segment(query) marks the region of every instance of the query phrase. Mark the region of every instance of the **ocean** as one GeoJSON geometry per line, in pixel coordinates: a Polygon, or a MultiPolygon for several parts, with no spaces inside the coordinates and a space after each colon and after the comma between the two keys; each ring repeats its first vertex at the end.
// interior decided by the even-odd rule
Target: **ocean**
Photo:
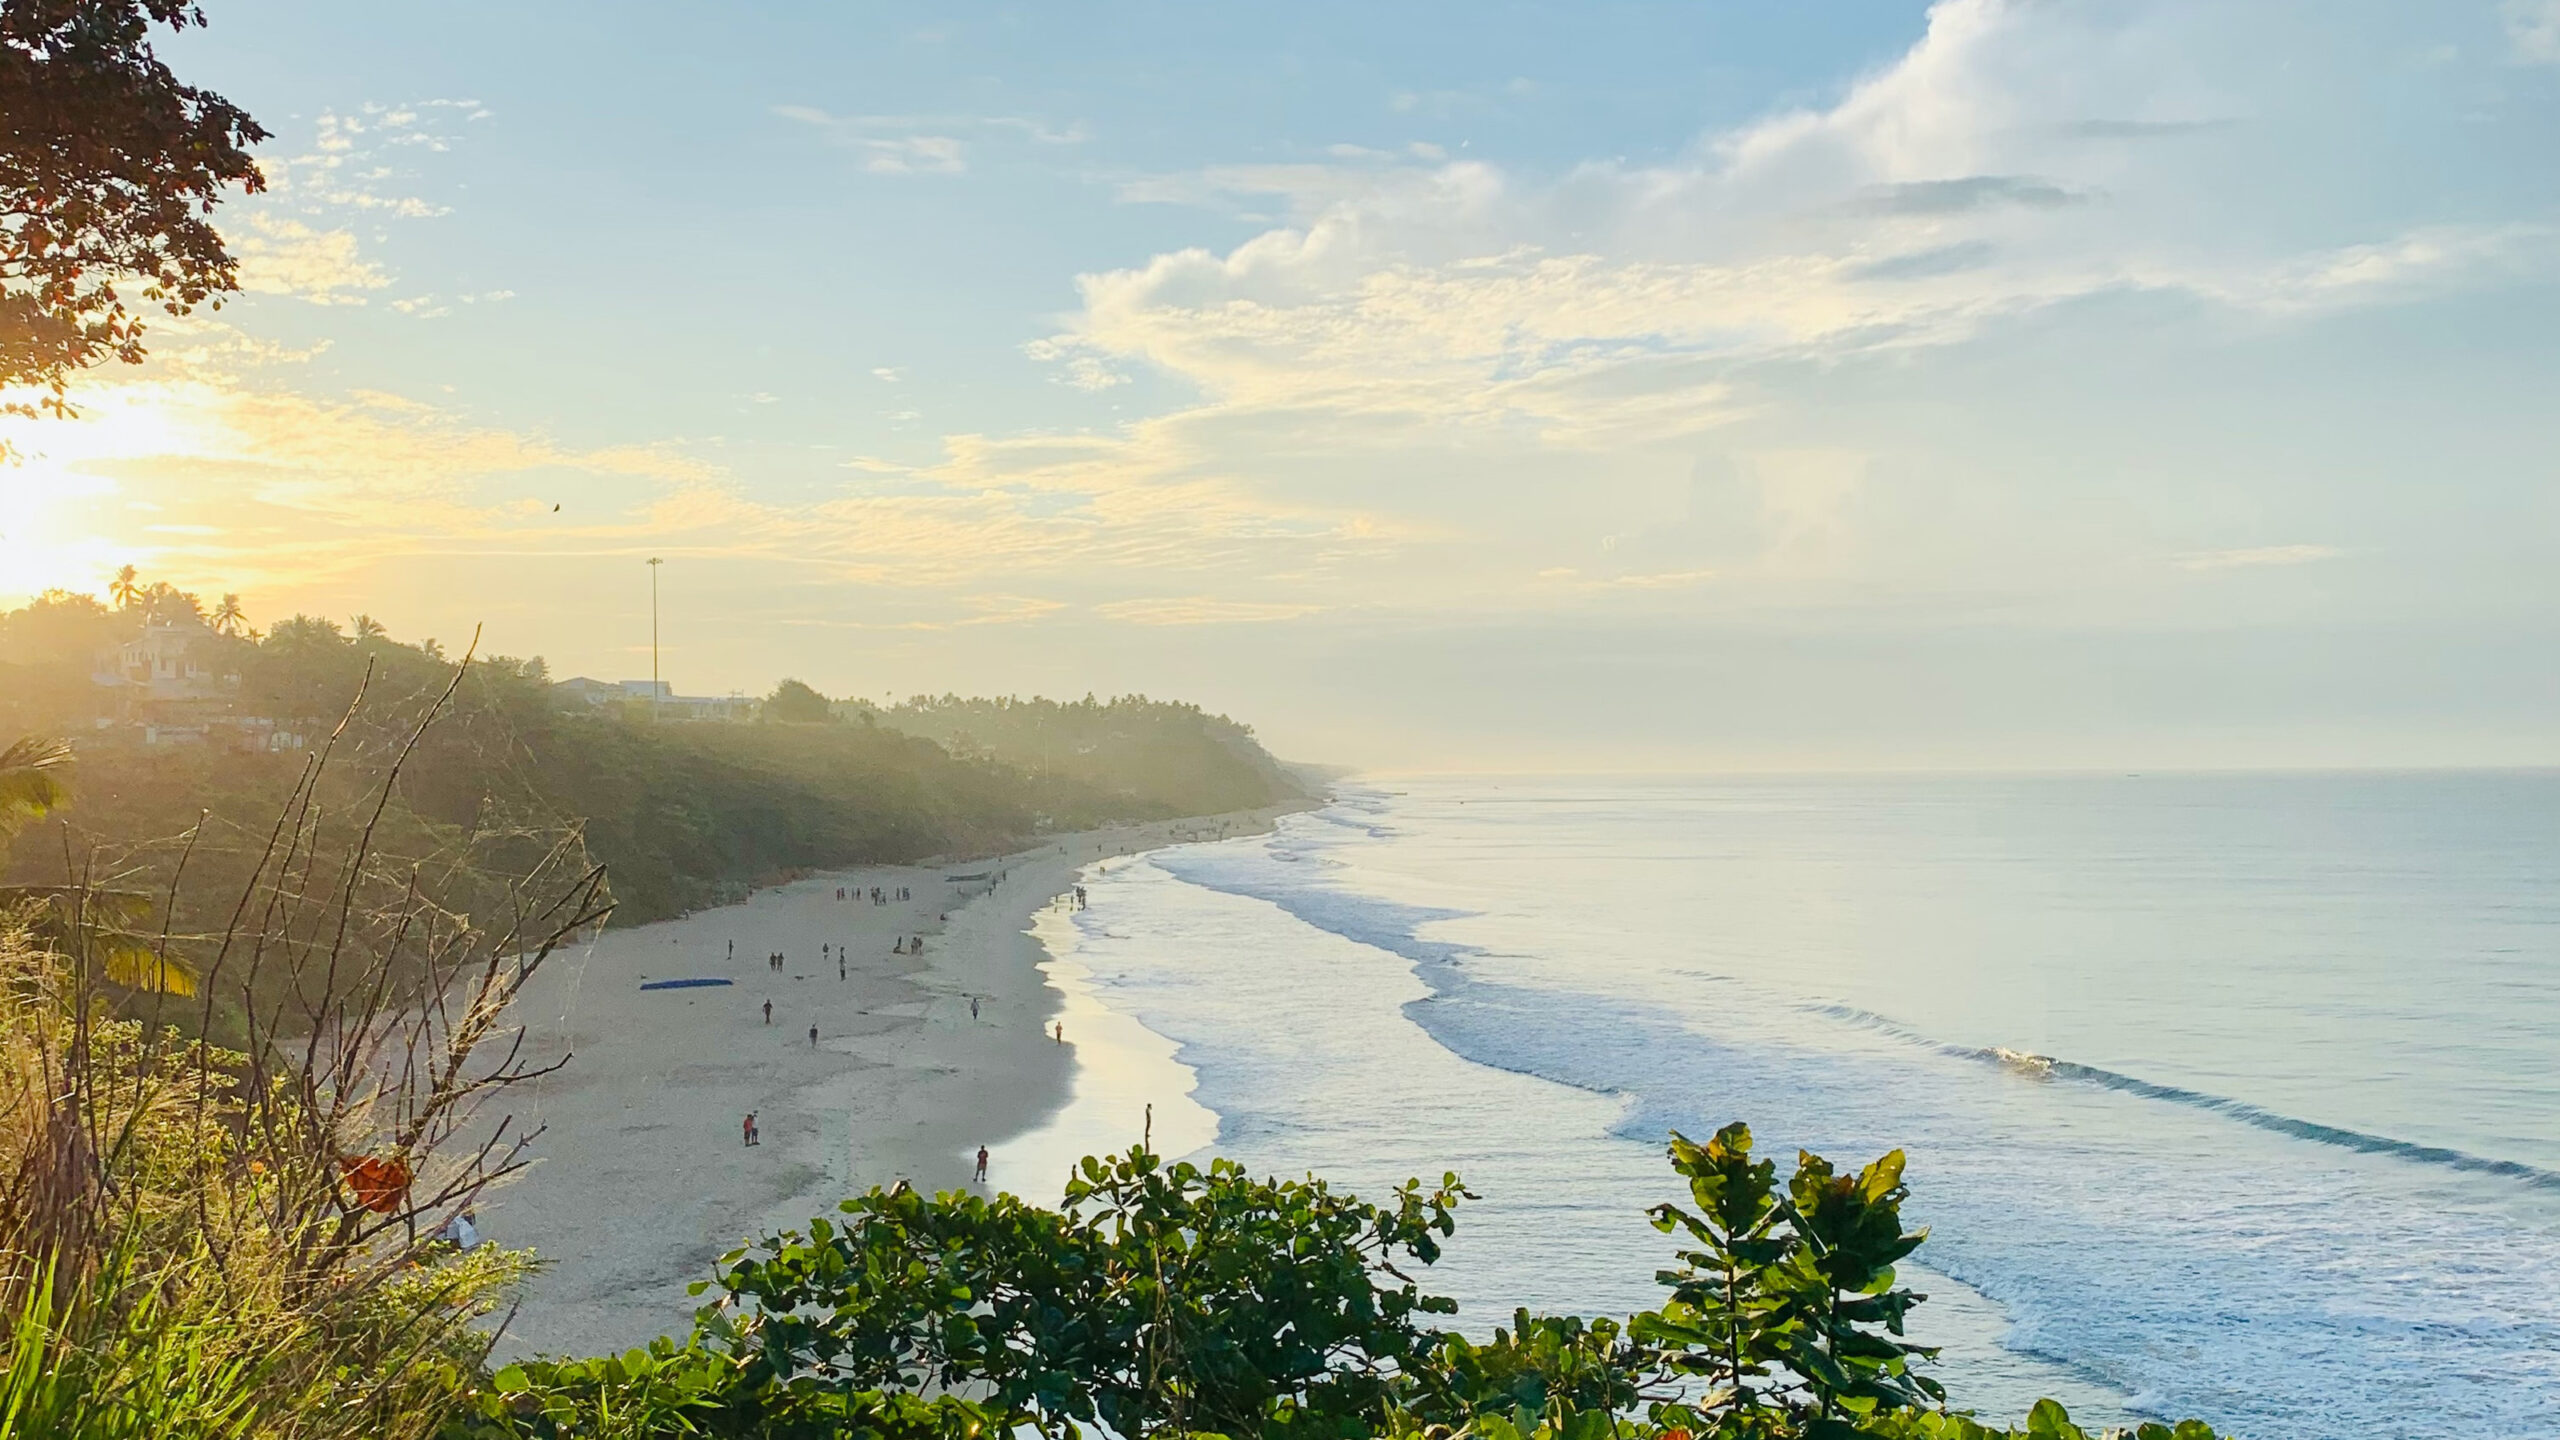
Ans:
{"type": "Polygon", "coordinates": [[[1079,1066],[1075,1096],[1045,1131],[1006,1145],[997,1181],[1051,1201],[1069,1158],[1152,1135],[1167,1153],[1225,1153],[1262,1172],[1319,1172],[1357,1190],[1455,1170],[1477,1195],[1426,1286],[1457,1298],[1464,1329],[1507,1323],[1513,1308],[1621,1315],[1654,1304],[1670,1247],[1643,1209],[1677,1194],[1661,1143],[1741,1118],[1782,1165],[1802,1146],[1852,1166],[1898,1146],[1909,1154],[1910,1217],[1931,1230],[1909,1279],[1929,1296],[1914,1329],[1946,1350],[1933,1372],[1965,1407],[2006,1419],[2051,1393],[2086,1423],[2195,1415],[2245,1437],[2560,1436],[2560,773],[2437,773],[2001,777],[1358,780],[1268,835],[1129,856],[1088,875],[1089,908],[1041,917],[1079,1066]]]}

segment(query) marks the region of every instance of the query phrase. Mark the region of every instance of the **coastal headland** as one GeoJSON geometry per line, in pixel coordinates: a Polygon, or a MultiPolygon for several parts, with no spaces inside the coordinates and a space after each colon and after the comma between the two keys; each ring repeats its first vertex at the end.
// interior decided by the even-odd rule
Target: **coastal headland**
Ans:
{"type": "Polygon", "coordinates": [[[848,1195],[903,1179],[928,1192],[968,1185],[975,1152],[1036,1128],[1066,1100],[1078,1037],[1054,1038],[1060,995],[1046,983],[1030,919],[1071,886],[1083,866],[1165,845],[1266,830],[1289,806],[1072,833],[1008,855],[929,866],[870,867],[816,874],[759,892],[742,903],[604,935],[547,963],[519,1004],[527,1054],[568,1063],[513,1097],[515,1123],[541,1127],[534,1166],[482,1206],[482,1233],[509,1248],[532,1247],[544,1262],[500,1344],[504,1354],[610,1354],[687,1328],[695,1302],[685,1291],[719,1256],[758,1232],[801,1226],[848,1195]],[[745,1145],[742,1122],[752,1111],[761,1143],[745,1145]],[[643,990],[670,979],[729,983],[643,990]]]}

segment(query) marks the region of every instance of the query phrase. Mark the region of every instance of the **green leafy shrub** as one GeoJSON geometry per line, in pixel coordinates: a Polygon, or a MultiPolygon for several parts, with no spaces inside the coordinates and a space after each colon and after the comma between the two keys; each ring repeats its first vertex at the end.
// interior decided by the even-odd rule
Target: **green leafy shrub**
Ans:
{"type": "MultiPolygon", "coordinates": [[[[1434,1262],[1466,1192],[1453,1174],[1430,1191],[1412,1181],[1374,1207],[1316,1181],[1255,1180],[1231,1162],[1166,1165],[1144,1149],[1085,1163],[1056,1211],[1008,1197],[876,1189],[801,1232],[776,1235],[723,1259],[691,1338],[616,1359],[508,1367],[474,1393],[446,1440],[565,1440],[569,1437],[909,1437],[954,1440],[992,1430],[1072,1437],[1097,1424],[1120,1436],[1444,1440],[2092,1440],[2050,1399],[2007,1431],[1945,1408],[1944,1390],[1912,1368],[1935,1353],[1902,1338],[1905,1318],[1925,1297],[1895,1285],[1895,1266],[1925,1239],[1901,1226],[1903,1157],[1897,1151],[1846,1175],[1806,1152],[1785,1184],[1736,1124],[1701,1145],[1674,1134],[1670,1155],[1694,1206],[1657,1206],[1656,1224],[1686,1238],[1664,1307],[1618,1322],[1522,1313],[1481,1343],[1429,1326],[1455,1306],[1423,1292],[1404,1267],[1434,1262]]],[[[2207,1425],[2139,1426],[2131,1440],[2217,1440],[2207,1425]]]]}

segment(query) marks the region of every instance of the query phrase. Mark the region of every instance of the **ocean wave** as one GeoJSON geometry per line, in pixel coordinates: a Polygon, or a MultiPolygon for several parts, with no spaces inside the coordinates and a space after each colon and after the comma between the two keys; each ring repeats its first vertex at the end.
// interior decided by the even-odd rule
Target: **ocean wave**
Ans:
{"type": "MultiPolygon", "coordinates": [[[[2205,1110],[2261,1129],[2370,1154],[2387,1155],[2414,1162],[2504,1177],[2538,1188],[2560,1190],[2560,1173],[2513,1160],[2481,1156],[2445,1147],[2433,1146],[2288,1116],[2238,1099],[2156,1082],[2066,1060],[2035,1056],[2053,1077],[2096,1085],[2149,1099],[2205,1110]]],[[[1999,1063],[2009,1052],[1994,1049],[1970,1051],[1969,1056],[1999,1063]]]]}
{"type": "Polygon", "coordinates": [[[1653,1149],[1667,1130],[1747,1116],[1762,1135],[1843,1157],[1907,1148],[1933,1272],[1967,1283],[2010,1321],[1948,1374],[1969,1395],[2061,1389],[2140,1414],[2199,1414],[2238,1434],[2560,1436],[2560,1308],[2533,1281],[2560,1262],[2560,1238],[2516,1213],[2530,1186],[2536,1218],[2560,1175],[2514,1161],[2310,1122],[2248,1102],[2021,1049],[1957,1045],[1889,1016],[1847,1005],[1804,1004],[1761,980],[1712,972],[1726,953],[1662,917],[1547,949],[1555,907],[1518,906],[1533,928],[1468,925],[1461,945],[1437,925],[1478,913],[1395,900],[1487,894],[1435,812],[1399,804],[1385,815],[1409,837],[1381,845],[1364,826],[1294,815],[1267,841],[1155,852],[1152,863],[1182,884],[1126,898],[1161,910],[1194,886],[1270,907],[1200,902],[1200,915],[1233,917],[1223,971],[1204,975],[1200,930],[1165,926],[1120,993],[1162,1033],[1182,1037],[1229,1144],[1294,1159],[1317,1133],[1347,1156],[1370,1156],[1419,1131],[1422,1150],[1471,1140],[1538,1218],[1485,1224],[1469,1243],[1509,1277],[1486,1294],[1570,1276],[1572,1295],[1604,1295],[1631,1244],[1611,1218],[1652,1196],[1659,1179],[1648,1155],[1624,1166],[1571,1137],[1594,1132],[1653,1149]],[[1342,1072],[1305,1065],[1298,1036],[1326,1034],[1364,1009],[1359,977],[1373,975],[1383,1001],[1435,1043],[1370,1045],[1342,1072]],[[1534,1077],[1579,1096],[1555,1101],[1439,1065],[1450,1054],[1484,1072],[1534,1077]],[[1383,1082],[1404,1055],[1431,1071],[1434,1088],[1408,1095],[1383,1082]],[[2378,1159],[2307,1166],[2292,1142],[2330,1145],[2378,1159]],[[2443,1204],[2444,1173],[2494,1177],[2466,1183],[2486,1204],[2443,1204]],[[1379,953],[1367,960],[1289,933],[1303,924],[1379,953]],[[1299,942],[1333,968],[1299,975],[1285,962],[1299,942]]]}
{"type": "MultiPolygon", "coordinates": [[[[2285,1114],[2236,1098],[2150,1080],[2077,1062],[1999,1047],[1971,1047],[1944,1042],[1870,1010],[1838,1002],[1802,1005],[1804,1011],[1856,1024],[1949,1056],[2040,1079],[2070,1081],[2211,1113],[2244,1125],[2306,1141],[2458,1171],[2497,1176],[2536,1189],[2560,1191],[2560,1173],[2523,1162],[2336,1126],[2285,1114]]],[[[1469,917],[1472,912],[1410,905],[1333,886],[1261,874],[1239,856],[1204,850],[1161,854],[1156,863],[1187,882],[1272,903],[1307,924],[1442,971],[1422,978],[1445,992],[1450,970],[1479,951],[1475,947],[1421,939],[1419,929],[1431,922],[1469,917]]]]}
{"type": "MultiPolygon", "coordinates": [[[[1470,917],[1475,912],[1400,903],[1310,879],[1304,875],[1267,873],[1254,863],[1255,851],[1225,853],[1205,848],[1164,851],[1152,857],[1154,865],[1180,880],[1208,889],[1265,901],[1311,926],[1419,963],[1443,965],[1470,951],[1472,947],[1422,939],[1418,930],[1429,923],[1470,917]]],[[[1301,865],[1311,859],[1337,869],[1332,861],[1303,847],[1291,847],[1285,855],[1276,848],[1259,858],[1301,865]]]]}
{"type": "Polygon", "coordinates": [[[2500,1176],[2537,1189],[2560,1190],[2560,1173],[2526,1163],[2336,1126],[2284,1114],[2237,1098],[2151,1080],[2069,1060],[1996,1046],[1972,1047],[1936,1040],[1875,1012],[1843,1003],[1805,1005],[1808,1012],[1855,1023],[1958,1059],[1980,1063],[2035,1079],[2071,1081],[2211,1113],[2270,1132],[2355,1151],[2467,1172],[2500,1176]]]}

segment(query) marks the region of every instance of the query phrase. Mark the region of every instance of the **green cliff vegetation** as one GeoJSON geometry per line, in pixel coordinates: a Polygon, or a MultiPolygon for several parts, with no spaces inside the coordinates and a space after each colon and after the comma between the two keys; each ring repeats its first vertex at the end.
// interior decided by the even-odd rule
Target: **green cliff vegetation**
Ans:
{"type": "Polygon", "coordinates": [[[1218,813],[1257,807],[1269,801],[1258,797],[1289,791],[1295,783],[1254,739],[1249,727],[1191,705],[1153,701],[1141,696],[1061,702],[1040,698],[969,699],[916,696],[901,704],[877,711],[849,702],[845,709],[909,734],[935,741],[955,755],[983,757],[1035,775],[1068,779],[1133,803],[1161,806],[1175,813],[1218,813]]]}
{"type": "MultiPolygon", "coordinates": [[[[1074,703],[943,700],[880,710],[830,703],[798,681],[786,681],[751,720],[660,722],[645,698],[592,703],[555,686],[542,661],[485,656],[466,668],[434,641],[400,644],[363,616],[350,628],[298,615],[258,635],[229,595],[209,611],[196,596],[123,576],[106,601],[56,592],[0,617],[0,732],[70,738],[77,800],[60,814],[66,836],[20,847],[8,876],[21,884],[87,877],[156,892],[191,842],[202,895],[229,892],[313,753],[331,742],[360,770],[405,746],[420,714],[451,691],[444,720],[415,742],[377,843],[426,865],[500,840],[574,830],[611,877],[618,924],[641,923],[728,901],[794,871],[1003,851],[1051,833],[1112,823],[1255,808],[1297,798],[1298,789],[1242,726],[1191,707],[1139,699],[1074,703]]],[[[189,913],[180,929],[208,930],[211,916],[189,913]]]]}

